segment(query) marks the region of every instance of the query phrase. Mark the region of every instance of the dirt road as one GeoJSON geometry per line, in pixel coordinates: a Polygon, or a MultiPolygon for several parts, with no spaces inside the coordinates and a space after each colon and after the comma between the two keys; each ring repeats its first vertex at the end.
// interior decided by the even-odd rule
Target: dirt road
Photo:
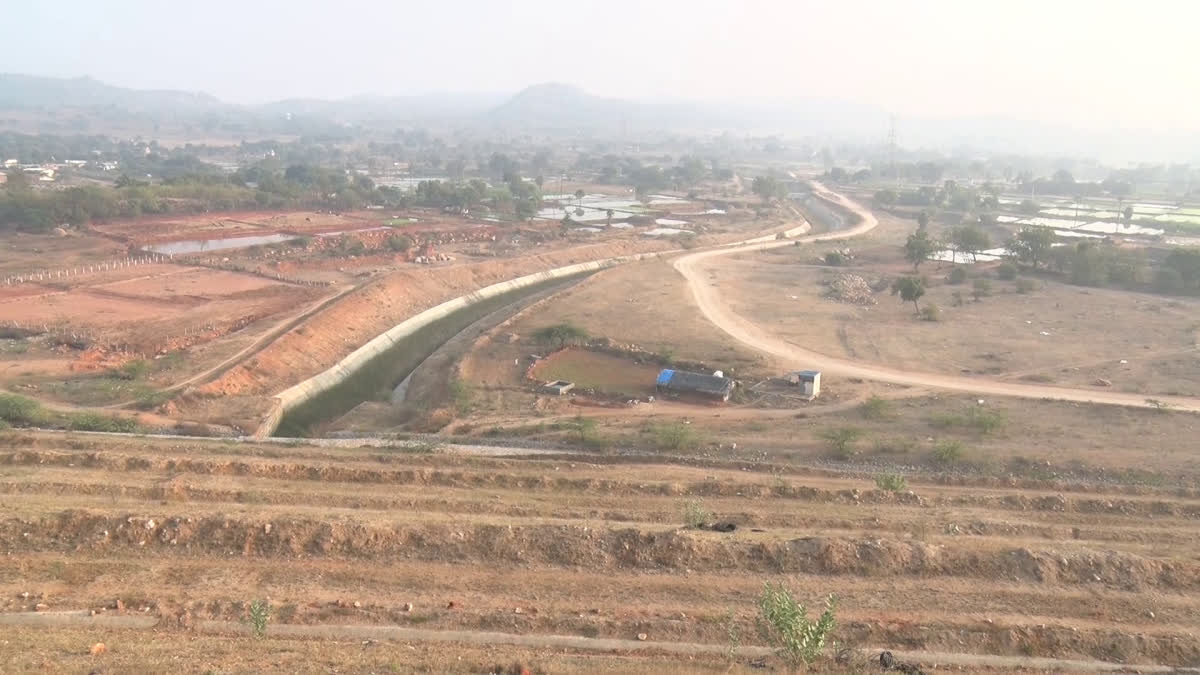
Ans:
{"type": "Polygon", "coordinates": [[[1174,396],[1157,396],[1152,399],[1143,394],[1077,389],[892,369],[879,365],[860,363],[827,355],[770,334],[732,311],[722,300],[715,286],[704,274],[703,264],[706,260],[720,256],[792,245],[796,242],[806,243],[842,239],[867,233],[878,225],[877,219],[864,207],[815,183],[818,194],[858,214],[862,220],[852,228],[784,241],[775,241],[691,253],[677,258],[672,264],[686,279],[700,310],[709,321],[741,343],[782,360],[790,366],[799,369],[814,369],[838,376],[859,378],[901,385],[927,387],[980,394],[1140,407],[1168,406],[1173,409],[1200,413],[1200,399],[1174,396]]]}

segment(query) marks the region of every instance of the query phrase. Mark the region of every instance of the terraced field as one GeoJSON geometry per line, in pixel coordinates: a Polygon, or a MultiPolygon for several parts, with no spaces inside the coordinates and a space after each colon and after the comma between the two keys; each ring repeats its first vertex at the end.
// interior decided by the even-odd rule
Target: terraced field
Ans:
{"type": "Polygon", "coordinates": [[[1200,494],[1184,489],[1095,487],[911,475],[905,492],[878,491],[871,477],[761,464],[605,455],[484,456],[431,447],[332,447],[4,432],[0,440],[0,620],[8,647],[0,656],[0,672],[39,672],[49,664],[70,670],[288,671],[573,672],[680,672],[740,670],[764,655],[756,623],[756,599],[764,582],[783,582],[813,607],[829,592],[839,596],[837,639],[868,654],[887,648],[924,664],[969,671],[1043,669],[1032,657],[1182,666],[1200,663],[1200,494]],[[683,512],[689,503],[739,527],[733,533],[685,528],[683,512]],[[246,608],[256,598],[270,601],[271,619],[263,639],[249,637],[246,608]],[[106,653],[88,653],[100,641],[106,653]]]}

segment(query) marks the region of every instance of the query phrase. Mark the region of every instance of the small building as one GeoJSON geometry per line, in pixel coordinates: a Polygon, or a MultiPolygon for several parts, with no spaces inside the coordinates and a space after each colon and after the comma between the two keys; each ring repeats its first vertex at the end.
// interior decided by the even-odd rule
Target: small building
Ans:
{"type": "Polygon", "coordinates": [[[803,394],[810,399],[814,399],[820,394],[820,385],[821,371],[805,370],[791,373],[787,376],[788,383],[794,386],[803,387],[803,394]]]}
{"type": "Polygon", "coordinates": [[[728,401],[733,391],[735,384],[734,380],[721,376],[696,373],[671,369],[665,369],[660,372],[656,382],[656,389],[661,393],[671,395],[692,395],[724,401],[728,401]]]}
{"type": "Polygon", "coordinates": [[[556,380],[558,381],[547,382],[542,385],[542,392],[561,396],[566,394],[574,388],[574,383],[563,380],[556,380]]]}

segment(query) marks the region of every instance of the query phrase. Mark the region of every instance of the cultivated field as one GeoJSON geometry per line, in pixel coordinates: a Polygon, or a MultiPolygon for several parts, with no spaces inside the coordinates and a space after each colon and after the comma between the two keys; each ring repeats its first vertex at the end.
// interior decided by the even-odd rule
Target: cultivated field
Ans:
{"type": "Polygon", "coordinates": [[[105,671],[157,664],[184,670],[255,671],[266,666],[293,671],[434,669],[443,672],[483,672],[518,661],[536,672],[642,672],[673,663],[678,671],[742,669],[761,654],[754,602],[764,582],[781,582],[814,607],[828,592],[838,595],[838,641],[861,648],[958,654],[911,657],[974,672],[984,668],[980,655],[1002,655],[1009,670],[1037,656],[1184,665],[1200,658],[1196,634],[1200,497],[1194,490],[1071,488],[1031,480],[1019,486],[910,476],[907,491],[877,490],[870,475],[841,475],[789,465],[720,460],[678,463],[645,457],[567,456],[528,459],[472,457],[436,452],[434,448],[346,448],[87,438],[9,433],[0,438],[0,530],[0,607],[9,644],[0,669],[29,673],[47,664],[105,671]],[[258,599],[271,604],[265,642],[248,638],[248,605],[258,599]],[[86,614],[53,631],[28,627],[66,611],[86,614]],[[684,519],[734,522],[730,534],[687,528],[684,519]],[[514,635],[527,636],[529,645],[488,648],[514,635]],[[587,638],[551,644],[548,635],[587,638]],[[106,654],[88,655],[95,642],[104,642],[106,654]]]}

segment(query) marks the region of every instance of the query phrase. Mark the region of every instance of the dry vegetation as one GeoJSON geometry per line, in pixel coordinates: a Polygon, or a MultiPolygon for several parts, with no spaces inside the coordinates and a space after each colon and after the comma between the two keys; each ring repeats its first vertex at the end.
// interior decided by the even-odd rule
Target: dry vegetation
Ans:
{"type": "MultiPolygon", "coordinates": [[[[4,671],[32,670],[52,655],[105,671],[213,649],[188,667],[253,670],[257,653],[282,670],[312,649],[286,638],[290,626],[326,626],[332,659],[344,655],[350,668],[435,666],[448,649],[465,657],[451,669],[483,673],[494,660],[522,660],[536,672],[587,671],[581,651],[422,645],[397,661],[386,634],[344,626],[395,626],[428,630],[550,635],[727,645],[734,625],[746,655],[756,655],[755,600],[765,581],[783,583],[814,607],[830,591],[839,595],[837,640],[858,646],[1013,656],[1047,656],[1182,665],[1200,658],[1194,627],[1200,568],[1195,561],[1200,497],[1192,490],[1071,488],[1044,483],[975,485],[910,473],[907,493],[878,489],[874,480],[782,465],[717,460],[680,464],[630,457],[474,458],[436,452],[434,448],[334,448],[106,439],[9,433],[2,437],[0,491],[9,494],[0,522],[0,608],[7,612],[93,610],[100,616],[153,617],[158,632],[74,627],[37,639],[31,629],[15,630],[9,637],[36,648],[7,650],[4,671]],[[247,605],[258,598],[270,601],[267,643],[227,635],[246,631],[247,605]],[[716,518],[739,525],[731,534],[685,528],[685,508],[694,501],[716,518]],[[108,654],[87,656],[96,641],[105,642],[108,654]]],[[[702,667],[724,668],[721,651],[698,655],[702,667]]],[[[451,639],[472,644],[487,638],[463,634],[451,639]]],[[[620,657],[640,670],[645,655],[620,657]]]]}

